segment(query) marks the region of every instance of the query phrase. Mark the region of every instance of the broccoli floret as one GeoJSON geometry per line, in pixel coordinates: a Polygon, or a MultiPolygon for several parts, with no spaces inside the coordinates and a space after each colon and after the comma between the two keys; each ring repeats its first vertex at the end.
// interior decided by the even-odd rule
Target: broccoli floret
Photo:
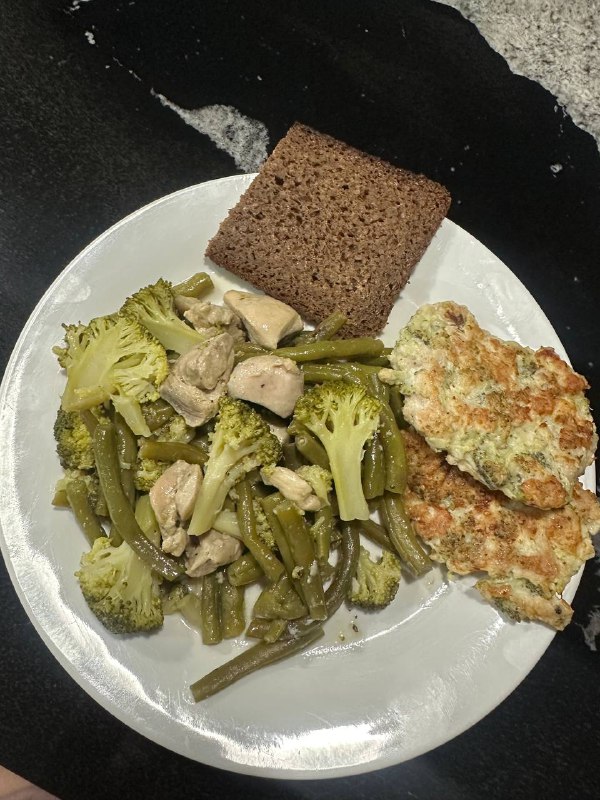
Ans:
{"type": "Polygon", "coordinates": [[[99,513],[97,506],[100,492],[99,480],[95,471],[86,472],[76,469],[66,469],[62,477],[57,482],[55,486],[55,496],[59,496],[66,491],[67,485],[71,480],[79,479],[84,481],[87,491],[90,503],[97,513],[99,513]]]}
{"type": "Polygon", "coordinates": [[[126,542],[115,548],[107,537],[99,537],[94,543],[91,550],[82,556],[80,568],[76,575],[79,581],[83,595],[89,607],[106,628],[114,633],[125,633],[146,632],[161,627],[163,620],[162,606],[156,581],[151,570],[136,554],[126,542]]]}
{"type": "Polygon", "coordinates": [[[147,458],[138,458],[136,462],[134,474],[134,484],[136,489],[141,492],[149,492],[157,481],[170,465],[169,462],[165,462],[147,458]]]}
{"type": "Polygon", "coordinates": [[[329,471],[317,465],[305,465],[300,467],[296,471],[297,474],[309,483],[312,488],[315,495],[326,504],[329,504],[329,493],[332,489],[332,476],[329,471]]]}
{"type": "Polygon", "coordinates": [[[160,428],[154,431],[151,438],[160,441],[183,443],[188,443],[194,438],[196,433],[195,429],[187,425],[184,418],[180,415],[176,414],[160,428]]]}
{"type": "Polygon", "coordinates": [[[358,560],[356,573],[352,580],[347,599],[352,603],[367,608],[381,608],[387,606],[394,598],[397,592],[401,575],[401,568],[400,561],[395,555],[388,551],[384,551],[380,560],[372,561],[369,552],[361,546],[358,560]]]}
{"type": "Polygon", "coordinates": [[[91,436],[86,426],[78,412],[68,412],[59,407],[53,430],[57,452],[61,465],[65,469],[90,470],[95,468],[95,462],[91,436]]]}
{"type": "Polygon", "coordinates": [[[150,334],[158,340],[166,350],[173,351],[181,355],[186,353],[195,346],[204,343],[207,338],[188,325],[177,315],[174,304],[174,296],[169,282],[161,278],[154,284],[143,288],[127,299],[119,312],[124,315],[135,319],[148,330],[150,334]]]}
{"type": "Polygon", "coordinates": [[[64,411],[79,411],[92,408],[110,400],[136,435],[149,435],[150,431],[143,417],[140,404],[160,397],[156,388],[169,375],[166,352],[162,345],[134,320],[116,316],[95,318],[87,325],[65,326],[65,348],[53,348],[62,366],[67,370],[67,381],[61,404],[64,411]]]}
{"type": "Polygon", "coordinates": [[[263,508],[258,498],[253,497],[252,503],[253,505],[257,533],[264,543],[269,549],[274,550],[276,546],[274,535],[263,508]]]}
{"type": "Polygon", "coordinates": [[[369,518],[369,509],[363,492],[361,480],[361,464],[365,443],[371,439],[379,425],[381,404],[360,385],[333,381],[312,387],[300,397],[294,410],[294,420],[303,424],[318,437],[327,452],[336,493],[341,519],[345,521],[369,518]]]}
{"type": "Polygon", "coordinates": [[[210,435],[211,446],[208,460],[204,468],[204,479],[197,500],[189,528],[189,535],[200,535],[210,529],[215,518],[221,509],[229,491],[245,474],[258,467],[275,463],[281,458],[281,445],[266,423],[257,412],[241,401],[224,396],[219,400],[219,408],[215,429],[210,435]]]}

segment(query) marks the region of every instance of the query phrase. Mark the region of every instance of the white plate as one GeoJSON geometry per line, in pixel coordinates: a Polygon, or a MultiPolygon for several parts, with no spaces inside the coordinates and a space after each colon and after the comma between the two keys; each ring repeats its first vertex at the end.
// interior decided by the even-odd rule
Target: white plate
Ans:
{"type": "MultiPolygon", "coordinates": [[[[162,275],[176,282],[204,267],[213,273],[218,291],[244,284],[204,262],[205,245],[253,176],[236,176],[192,187],[155,202],[126,218],[93,242],[61,274],[42,299],[22,332],[5,374],[0,395],[0,458],[2,550],[17,592],[38,633],[69,674],[108,711],[140,733],[174,751],[207,764],[247,774],[304,779],[354,774],[401,762],[449,740],[482,718],[520,683],[551,642],[553,633],[540,625],[508,623],[479,599],[468,578],[447,584],[437,568],[420,580],[404,582],[394,603],[382,613],[357,615],[358,634],[353,631],[354,613],[342,608],[326,628],[326,636],[309,652],[250,676],[221,694],[195,706],[187,686],[247,645],[237,641],[206,648],[183,621],[168,617],[164,628],[152,636],[119,638],[106,632],[87,609],[73,575],[86,542],[69,514],[49,507],[53,486],[60,472],[51,431],[64,381],[50,347],[61,340],[61,325],[114,311],[127,295],[162,275]]],[[[445,221],[392,312],[385,339],[391,344],[399,327],[422,302],[451,299],[467,304],[485,328],[531,346],[550,345],[566,355],[549,322],[523,285],[495,256],[455,224],[445,221]]],[[[575,578],[565,594],[571,600],[578,582],[575,578]]],[[[585,486],[595,486],[590,469],[585,486]]]]}

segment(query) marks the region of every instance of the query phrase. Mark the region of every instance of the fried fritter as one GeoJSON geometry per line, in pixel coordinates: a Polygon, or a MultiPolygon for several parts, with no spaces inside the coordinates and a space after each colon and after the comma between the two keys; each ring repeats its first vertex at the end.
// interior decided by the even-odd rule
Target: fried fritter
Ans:
{"type": "Polygon", "coordinates": [[[436,451],[445,451],[447,460],[494,490],[500,490],[509,498],[543,509],[561,507],[567,503],[578,478],[592,461],[597,442],[596,431],[584,392],[589,384],[549,347],[534,351],[517,343],[500,340],[482,329],[466,307],[448,301],[420,307],[401,333],[389,360],[394,371],[384,370],[381,378],[398,384],[405,397],[404,416],[436,451]]]}
{"type": "Polygon", "coordinates": [[[595,495],[576,484],[565,507],[553,510],[540,510],[509,500],[500,492],[492,491],[445,461],[442,455],[434,452],[418,434],[411,430],[403,432],[407,448],[408,478],[405,506],[416,531],[432,549],[431,558],[447,565],[450,571],[462,575],[482,571],[489,576],[475,584],[481,594],[514,619],[530,619],[544,622],[557,629],[562,630],[571,619],[572,609],[560,596],[568,582],[585,560],[595,555],[590,537],[600,528],[600,505],[595,495]]]}

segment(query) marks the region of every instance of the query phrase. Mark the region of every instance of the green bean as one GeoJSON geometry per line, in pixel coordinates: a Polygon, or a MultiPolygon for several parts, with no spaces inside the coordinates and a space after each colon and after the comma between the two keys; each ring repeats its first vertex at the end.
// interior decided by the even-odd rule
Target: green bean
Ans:
{"type": "Polygon", "coordinates": [[[274,512],[275,507],[284,499],[280,492],[276,492],[261,499],[261,504],[274,537],[276,545],[284,565],[289,576],[291,577],[295,564],[286,538],[284,534],[280,523],[274,512]]]}
{"type": "Polygon", "coordinates": [[[226,573],[221,573],[224,578],[219,586],[220,591],[221,619],[222,632],[223,638],[233,638],[239,635],[244,631],[245,625],[244,602],[244,590],[230,583],[226,573]]]}
{"type": "Polygon", "coordinates": [[[269,620],[265,618],[260,618],[256,617],[251,620],[246,629],[245,634],[247,638],[264,639],[265,634],[268,632],[273,622],[282,622],[287,625],[286,621],[269,620]]]}
{"type": "Polygon", "coordinates": [[[279,348],[272,351],[274,355],[291,359],[298,362],[313,361],[332,358],[345,358],[361,356],[379,356],[383,348],[383,344],[380,340],[371,338],[354,338],[352,339],[321,340],[293,347],[279,348]]]}
{"type": "Polygon", "coordinates": [[[202,625],[201,629],[202,637],[203,644],[217,644],[222,640],[221,613],[220,592],[217,573],[213,573],[203,576],[201,600],[201,611],[202,625]]]}
{"type": "Polygon", "coordinates": [[[384,527],[371,519],[365,520],[357,521],[357,526],[362,533],[369,539],[382,547],[395,553],[395,549],[384,527]]]}
{"type": "Polygon", "coordinates": [[[283,445],[283,459],[284,463],[287,468],[295,471],[306,462],[302,459],[293,442],[288,442],[283,445]]]}
{"type": "Polygon", "coordinates": [[[295,504],[287,499],[274,508],[274,512],[280,523],[289,546],[295,564],[302,572],[297,576],[301,587],[303,596],[312,619],[317,620],[322,620],[327,618],[322,580],[312,538],[304,516],[295,504]]]}
{"type": "Polygon", "coordinates": [[[134,481],[134,473],[133,469],[136,463],[138,450],[136,438],[120,414],[117,411],[114,415],[114,422],[117,439],[117,448],[121,473],[121,483],[125,494],[131,505],[134,506],[135,502],[136,491],[134,481]]]}
{"type": "Polygon", "coordinates": [[[116,432],[113,423],[102,423],[97,426],[93,438],[93,442],[96,464],[101,487],[107,503],[110,518],[122,537],[144,562],[167,580],[174,580],[184,573],[184,567],[157,548],[148,540],[138,525],[133,511],[122,489],[117,448],[116,432]]]}
{"type": "Polygon", "coordinates": [[[307,611],[306,607],[296,591],[288,575],[284,573],[277,582],[266,587],[261,593],[254,604],[253,616],[271,619],[283,619],[290,620],[297,619],[305,615],[307,611]]]}
{"type": "Polygon", "coordinates": [[[135,517],[142,531],[149,540],[158,548],[161,543],[161,533],[151,503],[149,494],[143,494],[137,500],[135,507],[135,517]]]}
{"type": "Polygon", "coordinates": [[[106,535],[104,530],[91,505],[85,483],[82,479],[74,479],[68,481],[66,487],[66,497],[78,523],[84,532],[91,545],[98,538],[106,535]]]}
{"type": "Polygon", "coordinates": [[[227,567],[227,573],[230,583],[234,586],[244,586],[258,580],[265,575],[256,560],[250,553],[245,553],[227,567]]]}
{"type": "Polygon", "coordinates": [[[174,295],[183,295],[189,297],[199,297],[206,294],[214,288],[214,284],[212,279],[206,272],[199,272],[182,282],[173,286],[172,291],[174,295]]]}
{"type": "Polygon", "coordinates": [[[214,670],[196,682],[190,687],[196,703],[227,687],[251,672],[299,652],[322,636],[324,632],[320,626],[310,630],[302,637],[291,639],[281,639],[275,643],[261,642],[244,651],[230,661],[214,670]]]}
{"type": "Polygon", "coordinates": [[[236,364],[254,356],[267,355],[273,352],[273,351],[256,344],[249,342],[245,342],[236,346],[234,352],[234,363],[236,364]]]}
{"type": "Polygon", "coordinates": [[[173,462],[179,460],[183,460],[191,464],[205,464],[209,457],[196,445],[174,442],[166,442],[146,439],[141,446],[139,450],[139,454],[141,458],[153,459],[158,461],[173,462]]]}
{"type": "Polygon", "coordinates": [[[341,312],[336,310],[324,319],[312,330],[302,332],[295,337],[294,342],[295,346],[322,340],[331,340],[341,329],[347,323],[347,317],[341,312]]]}
{"type": "Polygon", "coordinates": [[[295,445],[299,453],[311,464],[315,464],[325,469],[329,470],[330,466],[328,457],[325,449],[318,439],[306,428],[302,425],[302,430],[295,437],[295,445]]]}
{"type": "Polygon", "coordinates": [[[201,597],[190,591],[182,600],[179,605],[179,612],[189,625],[198,630],[202,633],[203,629],[202,602],[201,597]]]}
{"type": "Polygon", "coordinates": [[[393,413],[387,404],[382,404],[380,412],[380,423],[379,434],[383,449],[386,482],[385,487],[387,491],[402,495],[406,487],[407,475],[407,466],[405,446],[403,437],[396,423],[393,413]]]}
{"type": "Polygon", "coordinates": [[[385,488],[385,470],[383,449],[379,435],[377,432],[367,444],[365,449],[362,466],[362,483],[364,495],[367,500],[381,496],[385,488]]]}
{"type": "Polygon", "coordinates": [[[316,557],[321,568],[328,561],[330,553],[332,534],[334,528],[333,515],[332,510],[330,505],[326,505],[316,512],[313,524],[310,529],[314,544],[316,557]]]}
{"type": "Polygon", "coordinates": [[[98,419],[95,415],[91,409],[80,410],[79,414],[87,429],[90,435],[93,436],[96,426],[98,423],[98,419]]]}
{"type": "Polygon", "coordinates": [[[263,638],[266,643],[273,643],[278,641],[287,629],[287,621],[276,619],[271,621],[269,626],[265,632],[263,638]]]}
{"type": "Polygon", "coordinates": [[[414,574],[418,576],[429,570],[431,565],[428,555],[416,537],[409,518],[404,508],[403,500],[399,495],[386,492],[381,499],[379,507],[381,517],[388,534],[390,540],[399,556],[414,574]]]}
{"type": "Polygon", "coordinates": [[[403,414],[403,397],[398,386],[393,385],[389,387],[389,403],[397,424],[400,429],[406,428],[407,424],[403,414]]]}
{"type": "Polygon", "coordinates": [[[238,521],[243,542],[254,557],[268,580],[273,583],[277,581],[285,571],[283,565],[257,533],[255,515],[252,500],[252,491],[248,480],[242,480],[237,484],[238,500],[237,509],[238,521]]]}
{"type": "Polygon", "coordinates": [[[387,356],[381,355],[382,356],[364,358],[360,359],[360,363],[366,366],[377,367],[378,369],[386,367],[389,367],[389,360],[387,356]]]}
{"type": "Polygon", "coordinates": [[[222,509],[213,522],[213,529],[241,540],[242,536],[240,530],[236,511],[231,509],[222,509]]]}
{"type": "Polygon", "coordinates": [[[65,489],[56,489],[51,502],[54,507],[61,508],[69,508],[69,503],[65,489]]]}
{"type": "Polygon", "coordinates": [[[165,400],[159,399],[155,401],[144,405],[143,410],[144,418],[150,430],[155,431],[165,425],[175,414],[174,408],[165,400]]]}

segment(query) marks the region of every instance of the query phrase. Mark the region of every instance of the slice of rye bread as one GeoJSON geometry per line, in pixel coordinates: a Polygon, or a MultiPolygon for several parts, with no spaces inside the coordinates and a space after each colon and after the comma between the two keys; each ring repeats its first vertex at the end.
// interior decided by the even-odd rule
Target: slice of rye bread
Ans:
{"type": "Polygon", "coordinates": [[[257,176],[210,241],[206,253],[213,262],[296,309],[306,321],[317,323],[336,309],[346,314],[349,320],[343,331],[344,336],[374,335],[382,331],[394,303],[449,209],[450,194],[443,186],[427,178],[396,167],[298,123],[279,142],[257,176]]]}

